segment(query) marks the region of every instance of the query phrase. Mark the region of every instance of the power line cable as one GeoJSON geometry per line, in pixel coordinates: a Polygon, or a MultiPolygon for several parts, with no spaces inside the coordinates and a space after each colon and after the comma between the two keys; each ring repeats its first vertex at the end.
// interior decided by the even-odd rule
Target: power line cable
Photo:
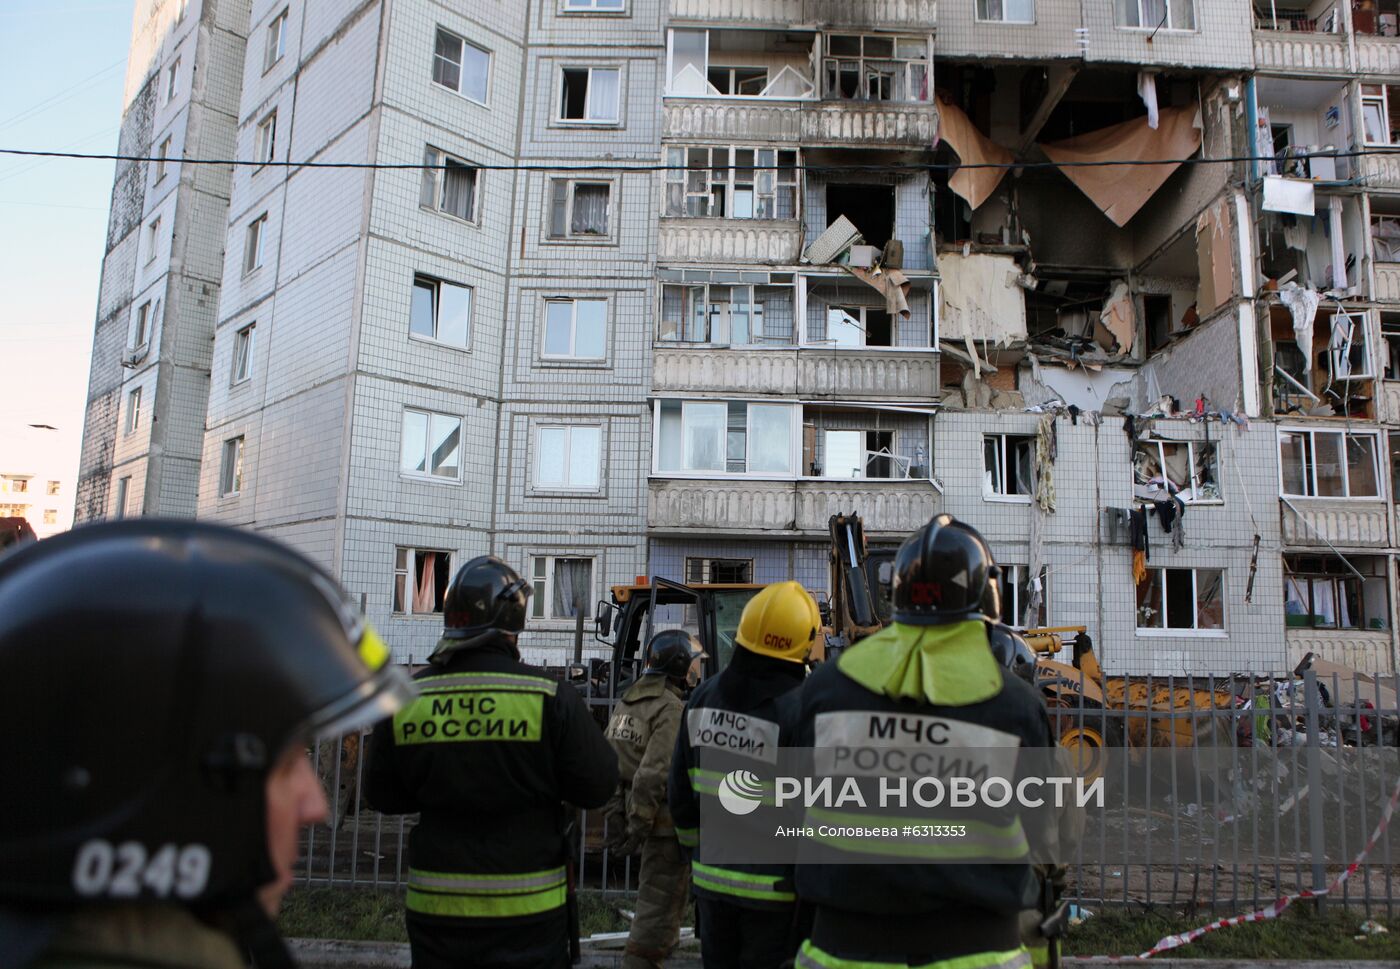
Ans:
{"type": "Polygon", "coordinates": [[[0,131],[27,119],[54,105],[75,96],[98,79],[126,63],[127,59],[124,57],[116,62],[79,81],[67,88],[6,119],[0,120],[0,131]]]}

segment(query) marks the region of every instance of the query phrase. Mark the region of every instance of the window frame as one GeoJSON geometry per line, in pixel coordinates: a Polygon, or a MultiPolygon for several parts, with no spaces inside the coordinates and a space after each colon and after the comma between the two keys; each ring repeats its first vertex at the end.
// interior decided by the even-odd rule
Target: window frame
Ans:
{"type": "Polygon", "coordinates": [[[562,126],[621,127],[624,113],[623,109],[624,85],[623,68],[621,64],[585,64],[563,63],[559,65],[558,85],[556,85],[557,103],[554,115],[554,124],[562,126]],[[591,94],[593,90],[593,76],[595,71],[609,71],[617,75],[616,117],[608,119],[586,117],[590,109],[591,94]],[[567,71],[580,71],[587,70],[587,85],[584,94],[584,118],[569,118],[564,116],[566,105],[564,90],[567,71]]]}
{"type": "Polygon", "coordinates": [[[1167,13],[1167,20],[1159,27],[1154,24],[1144,25],[1145,15],[1143,4],[1147,0],[1114,0],[1114,28],[1119,30],[1182,33],[1195,33],[1200,31],[1200,19],[1195,0],[1183,0],[1190,4],[1193,25],[1189,27],[1178,27],[1171,24],[1171,0],[1163,0],[1167,13]],[[1117,15],[1120,2],[1135,3],[1139,24],[1135,25],[1119,23],[1117,15]]]}
{"type": "Polygon", "coordinates": [[[136,308],[131,325],[131,331],[128,341],[128,350],[138,350],[149,345],[154,329],[154,313],[161,303],[159,299],[145,301],[136,308]]]}
{"type": "Polygon", "coordinates": [[[1134,585],[1134,612],[1135,634],[1140,637],[1174,637],[1229,638],[1229,615],[1227,585],[1227,569],[1216,567],[1168,566],[1148,566],[1146,570],[1148,574],[1159,571],[1164,573],[1160,586],[1159,604],[1163,623],[1161,627],[1139,625],[1137,584],[1134,585]],[[1193,594],[1192,598],[1194,605],[1192,611],[1193,627],[1171,627],[1166,625],[1169,607],[1167,588],[1168,572],[1190,572],[1192,579],[1193,594]],[[1219,628],[1202,627],[1198,626],[1200,611],[1200,576],[1202,572],[1218,573],[1220,577],[1220,600],[1221,624],[1219,628]]]}
{"type": "Polygon", "coordinates": [[[608,359],[608,338],[610,301],[605,297],[579,297],[549,296],[543,298],[543,311],[541,315],[540,338],[540,360],[555,363],[566,362],[603,363],[608,359]],[[581,356],[577,354],[578,303],[601,303],[603,308],[603,328],[601,353],[597,356],[581,356]],[[565,354],[550,354],[547,349],[548,343],[549,311],[551,304],[570,303],[569,344],[572,352],[565,354]]]}
{"type": "Polygon", "coordinates": [[[173,146],[173,135],[167,135],[159,144],[153,184],[158,184],[166,177],[170,150],[173,146]]]}
{"type": "Polygon", "coordinates": [[[61,492],[61,481],[53,480],[46,480],[46,496],[58,496],[61,492]]]}
{"type": "Polygon", "coordinates": [[[1314,553],[1284,555],[1283,572],[1285,628],[1333,630],[1339,632],[1360,632],[1389,633],[1391,624],[1391,590],[1384,566],[1371,557],[1331,555],[1314,553]],[[1317,584],[1326,583],[1332,586],[1332,603],[1338,619],[1334,624],[1311,622],[1290,624],[1287,608],[1290,586],[1294,581],[1305,585],[1309,611],[1298,615],[1317,618],[1315,589],[1317,584]],[[1354,582],[1361,614],[1359,624],[1342,626],[1338,606],[1346,596],[1337,594],[1354,582]],[[1383,612],[1379,617],[1373,617],[1367,607],[1367,583],[1380,589],[1385,597],[1383,612]],[[1309,559],[1323,563],[1323,569],[1294,571],[1294,564],[1306,564],[1309,559]],[[1359,577],[1351,571],[1359,565],[1368,570],[1359,577]],[[1369,624],[1371,618],[1379,618],[1383,624],[1379,629],[1369,624]],[[1333,569],[1326,568],[1328,559],[1336,559],[1333,569]]]}
{"type": "Polygon", "coordinates": [[[544,244],[578,244],[587,245],[612,244],[616,242],[618,186],[617,179],[564,176],[546,178],[544,244]],[[586,233],[574,233],[572,229],[574,206],[579,185],[605,185],[608,189],[608,199],[606,211],[607,232],[598,234],[586,233]],[[566,230],[564,235],[553,235],[554,187],[558,182],[565,182],[568,186],[565,204],[564,221],[566,230]]]}
{"type": "Polygon", "coordinates": [[[435,24],[432,49],[432,67],[430,71],[430,80],[436,86],[449,91],[476,105],[487,107],[490,102],[492,82],[492,69],[494,61],[493,51],[470,40],[458,33],[440,24],[435,24]],[[440,57],[436,49],[439,34],[444,34],[458,41],[460,45],[456,65],[458,76],[457,87],[452,87],[437,78],[437,62],[440,57]],[[485,56],[485,83],[482,97],[478,99],[464,90],[465,71],[467,47],[471,47],[485,56]]]}
{"type": "Polygon", "coordinates": [[[554,583],[557,563],[561,561],[589,561],[589,592],[584,598],[584,621],[590,620],[598,597],[598,556],[582,554],[543,554],[529,556],[530,562],[529,580],[532,592],[529,621],[548,624],[576,624],[577,616],[552,616],[554,583]],[[544,575],[540,575],[540,563],[544,563],[544,575]]]}
{"type": "Polygon", "coordinates": [[[981,12],[990,0],[974,0],[974,22],[979,23],[1006,25],[1034,25],[1038,22],[1035,7],[1035,0],[1029,0],[1031,7],[1031,18],[1027,20],[1012,20],[1005,17],[1006,8],[1003,0],[1003,16],[999,18],[993,18],[989,16],[984,16],[981,12]]]}
{"type": "Polygon", "coordinates": [[[663,479],[732,480],[738,479],[791,481],[804,479],[802,460],[802,404],[797,402],[778,400],[679,398],[656,398],[653,402],[653,421],[652,456],[650,476],[663,479]],[[754,405],[787,409],[789,413],[789,472],[764,471],[756,472],[747,470],[752,463],[751,450],[754,438],[751,409],[754,405]],[[687,416],[696,406],[724,405],[726,419],[719,429],[718,453],[725,469],[714,470],[685,468],[687,416]],[[679,452],[680,467],[668,470],[661,467],[662,407],[668,403],[679,403],[681,412],[679,452]],[[745,472],[728,472],[728,439],[730,430],[728,410],[730,404],[745,405],[745,472]]]}
{"type": "Polygon", "coordinates": [[[688,584],[717,585],[749,585],[754,584],[753,580],[755,559],[751,557],[746,558],[729,556],[686,556],[683,564],[685,580],[688,584]],[[718,563],[723,563],[729,566],[740,564],[747,569],[748,578],[734,582],[715,582],[712,575],[713,567],[718,563]],[[699,563],[701,579],[692,579],[692,563],[699,563]]]}
{"type": "Polygon", "coordinates": [[[181,65],[182,57],[178,55],[166,70],[165,105],[169,107],[179,93],[178,84],[178,71],[181,65]]]}
{"type": "Polygon", "coordinates": [[[245,225],[245,249],[243,259],[243,277],[247,277],[263,266],[265,236],[268,219],[268,212],[264,211],[257,217],[245,225]]]}
{"type": "Polygon", "coordinates": [[[602,8],[598,6],[599,0],[561,0],[559,13],[563,15],[591,15],[624,16],[628,14],[628,0],[622,0],[617,8],[602,8]]]}
{"type": "MultiPolygon", "coordinates": [[[[1219,441],[1184,441],[1156,438],[1134,440],[1134,459],[1138,448],[1150,445],[1156,445],[1158,468],[1165,469],[1164,445],[1187,446],[1188,462],[1192,472],[1192,478],[1189,488],[1173,493],[1166,489],[1162,489],[1190,505],[1212,506],[1225,504],[1223,482],[1221,470],[1221,449],[1219,441]],[[1196,455],[1197,445],[1212,445],[1215,449],[1214,457],[1216,482],[1221,496],[1217,498],[1201,498],[1196,495],[1197,489],[1195,471],[1197,466],[1196,455]]],[[[1135,502],[1150,503],[1151,499],[1135,497],[1135,502]]],[[[1132,488],[1138,487],[1134,476],[1132,488]]],[[[1129,475],[1135,474],[1135,459],[1134,468],[1129,475]]]]}
{"type": "Polygon", "coordinates": [[[465,420],[461,415],[433,411],[422,407],[404,406],[400,423],[399,472],[401,477],[419,481],[454,484],[460,484],[464,479],[464,442],[465,420]],[[452,475],[439,474],[432,470],[433,423],[435,418],[455,422],[457,427],[456,468],[452,475]],[[408,422],[411,416],[425,418],[423,464],[427,470],[419,471],[404,467],[404,446],[408,433],[408,422]]]}
{"type": "Polygon", "coordinates": [[[1004,432],[983,432],[982,437],[982,484],[982,497],[984,501],[1020,504],[1030,504],[1034,499],[1036,483],[1035,452],[1035,435],[1004,432]],[[987,487],[987,474],[993,470],[986,467],[986,441],[993,438],[999,441],[998,451],[1000,464],[999,469],[1002,487],[1006,487],[1007,456],[1008,440],[1015,438],[1028,444],[1030,464],[1030,492],[1024,495],[995,490],[998,484],[994,481],[990,492],[987,487]]]}
{"type": "Polygon", "coordinates": [[[221,499],[238,497],[242,494],[243,468],[245,453],[245,435],[240,434],[226,439],[222,442],[219,487],[219,495],[221,499]]]}
{"type": "MultiPolygon", "coordinates": [[[[452,561],[455,553],[451,550],[395,545],[392,573],[393,579],[391,586],[391,615],[400,618],[426,618],[430,620],[443,615],[444,609],[436,609],[422,612],[414,611],[412,607],[412,595],[407,579],[411,575],[416,578],[418,570],[416,565],[418,556],[426,554],[447,556],[446,566],[450,584],[452,561]],[[395,597],[400,597],[403,609],[395,608],[395,597]],[[404,587],[401,594],[398,585],[400,576],[404,577],[404,587]],[[404,553],[404,567],[399,566],[399,553],[404,553]]],[[[445,609],[445,590],[443,604],[445,609]]]]}
{"type": "Polygon", "coordinates": [[[671,348],[701,347],[743,350],[754,349],[795,348],[803,345],[800,330],[803,324],[798,313],[797,279],[789,283],[772,281],[767,283],[678,281],[662,280],[659,289],[660,302],[656,312],[657,328],[653,338],[653,346],[671,348]],[[757,300],[757,288],[787,288],[791,290],[793,329],[786,338],[777,337],[770,339],[760,333],[764,326],[756,307],[764,305],[757,300]],[[732,325],[733,315],[727,309],[721,319],[728,332],[727,339],[716,340],[716,317],[713,307],[748,305],[749,342],[734,342],[732,325]],[[668,322],[663,315],[667,288],[681,289],[682,314],[675,338],[666,338],[661,328],[668,322]],[[695,318],[695,306],[692,299],[693,289],[702,289],[703,315],[705,331],[703,340],[683,339],[688,335],[687,327],[695,318]],[[727,303],[716,302],[711,295],[715,288],[748,289],[748,304],[736,304],[732,299],[727,303]]]}
{"type": "Polygon", "coordinates": [[[235,331],[230,373],[230,386],[237,386],[250,382],[253,370],[253,354],[255,347],[256,321],[249,323],[235,331]],[[242,366],[242,371],[240,376],[240,362],[242,366]]]}
{"type": "Polygon", "coordinates": [[[1360,85],[1361,132],[1363,144],[1367,146],[1390,146],[1394,143],[1391,139],[1391,127],[1388,103],[1389,99],[1388,85],[1364,83],[1360,85]],[[1379,108],[1381,125],[1385,141],[1373,141],[1369,138],[1366,119],[1367,108],[1374,105],[1379,108]],[[1370,88],[1378,88],[1380,93],[1367,93],[1370,88]]]}
{"type": "Polygon", "coordinates": [[[859,30],[830,30],[822,32],[820,73],[816,85],[819,98],[823,101],[869,103],[912,104],[928,104],[934,99],[934,64],[931,47],[927,35],[866,33],[859,30]],[[906,90],[913,90],[912,66],[922,65],[924,70],[924,97],[899,99],[870,97],[868,85],[869,77],[867,63],[896,65],[896,71],[903,70],[906,90]],[[856,62],[859,90],[855,97],[840,96],[841,62],[856,62]],[[861,53],[856,55],[830,53],[832,37],[855,38],[859,40],[861,53]],[[865,43],[867,39],[890,40],[892,53],[888,56],[865,54],[865,43]],[[898,56],[898,45],[901,41],[923,43],[924,49],[923,59],[898,56]],[[835,65],[836,93],[828,89],[829,71],[835,65]]]}
{"type": "Polygon", "coordinates": [[[286,29],[289,11],[289,7],[285,7],[269,21],[265,36],[264,60],[262,73],[266,74],[284,58],[286,46],[286,29]]]}
{"type": "Polygon", "coordinates": [[[254,151],[257,164],[253,171],[259,171],[268,164],[275,161],[277,109],[274,107],[263,116],[256,126],[254,151]]]}
{"type": "Polygon", "coordinates": [[[605,489],[605,446],[604,421],[567,422],[560,420],[542,420],[531,424],[532,456],[530,471],[530,489],[532,494],[565,494],[585,496],[602,494],[605,489]],[[574,433],[578,430],[591,430],[597,432],[597,485],[576,485],[569,482],[574,433]],[[542,482],[540,475],[540,466],[544,451],[542,439],[544,431],[553,431],[564,430],[564,449],[561,458],[561,465],[564,471],[564,483],[542,482]]]}
{"type": "Polygon", "coordinates": [[[1343,429],[1299,427],[1295,425],[1278,426],[1277,442],[1278,484],[1280,497],[1291,499],[1311,499],[1333,501],[1386,501],[1384,475],[1381,465],[1382,444],[1380,432],[1352,431],[1343,429]],[[1317,493],[1318,486],[1315,438],[1319,434],[1340,435],[1343,459],[1339,466],[1344,476],[1347,495],[1322,495],[1317,493]],[[1370,438],[1373,443],[1372,453],[1374,474],[1378,493],[1374,495],[1351,495],[1350,468],[1345,458],[1347,438],[1370,438]],[[1285,466],[1282,451],[1285,435],[1303,435],[1307,437],[1303,467],[1306,478],[1305,487],[1311,487],[1313,494],[1294,494],[1285,490],[1285,466]]]}
{"type": "Polygon", "coordinates": [[[409,339],[464,352],[470,352],[472,348],[472,339],[474,332],[476,301],[474,287],[425,273],[415,272],[410,286],[409,327],[408,333],[409,339]],[[441,323],[442,289],[444,285],[465,291],[468,304],[465,341],[459,344],[441,339],[441,323]],[[424,288],[423,283],[429,283],[432,287],[433,307],[432,311],[433,335],[428,336],[413,331],[412,305],[415,289],[424,288]]]}
{"type": "Polygon", "coordinates": [[[148,249],[145,262],[146,266],[155,262],[159,245],[159,236],[162,220],[162,215],[156,215],[147,226],[147,241],[148,249]]]}
{"type": "Polygon", "coordinates": [[[143,387],[137,386],[128,391],[126,397],[126,408],[125,419],[123,423],[123,436],[128,437],[134,434],[140,427],[141,406],[143,394],[143,387]]]}
{"type": "Polygon", "coordinates": [[[47,525],[58,525],[58,509],[45,508],[42,513],[42,524],[47,525]]]}
{"type": "MultiPolygon", "coordinates": [[[[1012,614],[1013,621],[1007,623],[1004,617],[1000,620],[1011,628],[1020,631],[1033,628],[1042,628],[1052,625],[1050,605],[1051,601],[1049,580],[1050,570],[1048,566],[1042,566],[1040,578],[1041,584],[1041,615],[1036,626],[1026,626],[1020,621],[1026,605],[1020,601],[1021,576],[1029,571],[1029,564],[1012,563],[1001,565],[1001,570],[1006,583],[1006,588],[1010,590],[1014,599],[1012,614]]],[[[1003,596],[1003,615],[1006,608],[1006,597],[1003,596]]],[[[1026,584],[1027,594],[1031,592],[1028,578],[1026,584]]]]}
{"type": "Polygon", "coordinates": [[[453,219],[467,225],[479,227],[481,223],[480,211],[483,171],[479,165],[427,143],[424,150],[424,165],[419,194],[419,207],[453,219]],[[471,171],[473,180],[470,201],[470,217],[464,217],[444,207],[443,199],[447,190],[446,167],[450,163],[471,171]],[[433,205],[425,204],[423,200],[430,183],[432,191],[433,205]]]}
{"type": "Polygon", "coordinates": [[[113,515],[114,520],[125,519],[129,513],[129,494],[132,475],[119,477],[116,484],[116,492],[114,496],[113,515]]]}
{"type": "Polygon", "coordinates": [[[667,167],[662,182],[661,214],[663,218],[709,218],[740,222],[800,222],[803,216],[802,154],[800,147],[776,145],[695,145],[667,147],[667,167]],[[757,215],[766,199],[775,214],[784,189],[790,189],[793,196],[791,217],[757,215]],[[732,215],[738,186],[746,184],[752,194],[752,216],[732,215]],[[736,164],[738,151],[752,151],[754,163],[747,181],[740,181],[736,164]],[[702,168],[690,167],[689,154],[695,151],[707,152],[707,166],[702,168]],[[715,215],[715,187],[722,188],[725,214],[715,215]],[[671,196],[674,187],[680,188],[680,212],[673,211],[671,196]],[[703,200],[704,214],[695,215],[690,213],[691,200],[703,200]],[[793,154],[793,165],[788,167],[778,164],[783,153],[793,154]],[[762,165],[760,157],[765,151],[772,154],[772,165],[762,165]],[[770,191],[760,190],[765,174],[769,180],[770,191]],[[722,165],[723,179],[715,178],[722,165]],[[723,161],[717,161],[717,152],[723,152],[723,161]],[[791,180],[784,180],[782,175],[791,173],[791,180]],[[703,180],[703,188],[692,187],[703,180]]]}

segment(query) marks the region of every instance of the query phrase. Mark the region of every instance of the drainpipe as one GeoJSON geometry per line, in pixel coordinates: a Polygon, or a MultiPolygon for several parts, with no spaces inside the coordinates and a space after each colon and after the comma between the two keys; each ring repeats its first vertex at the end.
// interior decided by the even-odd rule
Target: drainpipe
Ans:
{"type": "Polygon", "coordinates": [[[1256,82],[1252,75],[1245,80],[1245,90],[1247,125],[1247,143],[1251,159],[1249,163],[1250,185],[1257,183],[1259,179],[1259,166],[1258,157],[1260,153],[1258,143],[1258,116],[1256,96],[1256,82]]]}

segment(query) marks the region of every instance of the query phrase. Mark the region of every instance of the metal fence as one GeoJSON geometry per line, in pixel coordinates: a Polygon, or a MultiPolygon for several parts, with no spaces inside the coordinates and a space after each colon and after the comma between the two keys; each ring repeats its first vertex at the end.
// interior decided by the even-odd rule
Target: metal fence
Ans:
{"type": "MultiPolygon", "coordinates": [[[[1068,877],[1070,899],[1087,906],[1151,906],[1224,914],[1254,909],[1292,891],[1322,889],[1356,857],[1376,829],[1383,807],[1400,781],[1400,676],[1370,677],[1319,674],[1310,669],[1300,674],[1109,678],[1106,704],[1059,702],[1049,708],[1057,735],[1079,737],[1082,768],[1106,780],[1107,808],[1091,817],[1068,877]],[[1121,840],[1129,860],[1103,860],[1121,840]]],[[[407,878],[407,841],[415,819],[375,813],[362,800],[367,734],[320,743],[313,758],[332,798],[332,819],[306,832],[300,879],[307,885],[401,889],[407,878]]],[[[1394,915],[1400,878],[1400,841],[1387,827],[1344,884],[1323,904],[1352,906],[1377,914],[1394,915]]],[[[634,890],[636,860],[609,855],[601,813],[582,812],[577,867],[579,887],[613,894],[634,890]]],[[[612,701],[593,684],[583,690],[602,723],[612,701]]]]}

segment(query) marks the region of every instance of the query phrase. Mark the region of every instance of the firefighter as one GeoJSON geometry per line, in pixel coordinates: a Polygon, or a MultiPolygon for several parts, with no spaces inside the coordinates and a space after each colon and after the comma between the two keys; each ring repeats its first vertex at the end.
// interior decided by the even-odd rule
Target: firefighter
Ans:
{"type": "Polygon", "coordinates": [[[607,728],[607,736],[617,753],[620,781],[606,814],[611,848],[622,858],[642,850],[637,901],[622,965],[626,969],[661,966],[679,940],[679,929],[688,894],[688,873],[667,804],[667,782],[684,704],[683,693],[698,682],[704,652],[694,636],[678,628],[655,633],[647,645],[645,671],[620,699],[607,728]]]}
{"type": "Polygon", "coordinates": [[[370,805],[385,813],[422,813],[410,836],[406,921],[414,969],[442,967],[558,967],[569,963],[570,895],[567,884],[566,828],[573,813],[564,804],[593,809],[604,804],[617,783],[616,759],[577,691],[520,662],[516,639],[525,622],[529,585],[499,559],[483,555],[470,561],[454,576],[444,601],[444,630],[427,667],[414,676],[423,693],[416,702],[375,727],[365,779],[370,805]]]}
{"type": "MultiPolygon", "coordinates": [[[[897,553],[893,586],[893,624],[844,651],[836,662],[821,665],[802,687],[795,745],[828,748],[886,734],[893,713],[901,729],[937,737],[947,748],[1045,748],[1051,745],[1048,719],[1042,702],[1024,681],[998,663],[989,645],[987,626],[999,613],[998,574],[990,550],[976,530],[940,514],[908,538],[897,553]]],[[[833,864],[824,859],[796,867],[798,895],[815,909],[813,930],[800,951],[798,963],[814,969],[862,966],[955,966],[959,969],[1014,969],[1030,966],[1030,955],[1020,942],[1019,917],[1034,881],[1027,842],[1019,819],[986,831],[1006,861],[998,864],[939,864],[937,840],[928,844],[927,862],[833,864]]],[[[822,847],[865,857],[859,846],[836,842],[822,847]]]]}
{"type": "Polygon", "coordinates": [[[251,959],[261,969],[282,969],[293,964],[272,920],[293,878],[302,824],[326,820],[327,802],[306,750],[317,738],[365,727],[413,696],[413,685],[330,576],[289,548],[252,533],[201,523],[137,519],[83,527],[12,552],[0,564],[0,696],[11,746],[0,802],[0,967],[185,966],[195,969],[238,969],[251,959]]]}
{"type": "Polygon", "coordinates": [[[700,836],[700,795],[717,795],[716,781],[696,766],[696,748],[712,747],[733,754],[737,749],[769,768],[777,762],[777,749],[790,743],[797,710],[798,689],[806,676],[805,663],[822,626],[818,608],[811,595],[796,581],[769,584],[749,601],[740,618],[735,638],[738,647],[724,672],[699,686],[689,700],[670,770],[670,806],[680,844],[692,851],[691,869],[703,963],[709,969],[772,969],[793,959],[799,938],[794,937],[797,904],[791,865],[706,864],[700,836]]]}

